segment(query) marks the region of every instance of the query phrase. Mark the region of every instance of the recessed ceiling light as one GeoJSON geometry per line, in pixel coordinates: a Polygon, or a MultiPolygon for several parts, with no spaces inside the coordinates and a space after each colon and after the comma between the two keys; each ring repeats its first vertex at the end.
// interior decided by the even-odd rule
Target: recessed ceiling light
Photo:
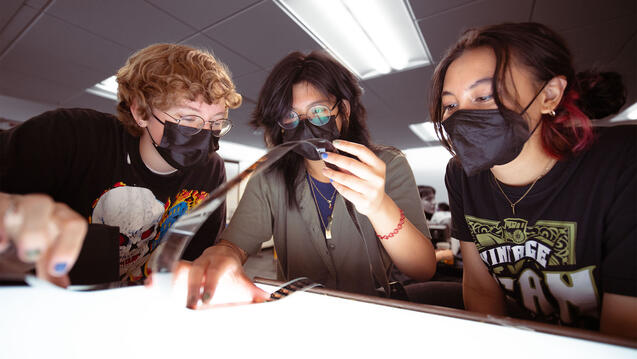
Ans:
{"type": "Polygon", "coordinates": [[[396,72],[430,64],[430,56],[423,37],[417,25],[408,0],[273,0],[277,5],[318,43],[362,79],[368,79],[392,72],[396,72]]]}
{"type": "Polygon", "coordinates": [[[90,88],[86,89],[86,91],[95,95],[107,98],[112,100],[117,101],[117,96],[118,84],[116,80],[116,76],[111,76],[90,88]]]}
{"type": "Polygon", "coordinates": [[[438,142],[439,140],[435,131],[433,122],[428,121],[423,123],[411,124],[409,126],[410,130],[415,134],[422,140],[425,142],[431,142],[433,141],[438,142]]]}

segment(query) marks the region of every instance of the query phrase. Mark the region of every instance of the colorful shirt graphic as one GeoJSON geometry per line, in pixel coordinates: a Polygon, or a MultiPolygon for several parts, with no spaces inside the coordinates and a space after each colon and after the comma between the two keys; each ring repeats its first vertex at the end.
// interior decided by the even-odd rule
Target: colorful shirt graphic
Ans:
{"type": "Polygon", "coordinates": [[[526,220],[518,218],[507,218],[500,222],[468,216],[465,216],[469,229],[476,239],[475,243],[482,259],[508,296],[517,299],[525,308],[539,316],[550,317],[565,323],[572,323],[575,316],[582,316],[598,317],[597,308],[600,301],[593,274],[596,265],[572,270],[567,269],[576,266],[575,251],[575,243],[577,224],[572,222],[546,221],[537,221],[534,226],[529,226],[526,220]]]}
{"type": "Polygon", "coordinates": [[[118,227],[120,232],[119,242],[120,264],[119,276],[123,280],[137,281],[146,277],[150,274],[146,265],[151,254],[159,245],[164,235],[176,220],[208,196],[207,192],[192,190],[183,190],[176,195],[172,204],[170,198],[164,203],[158,200],[149,189],[131,186],[126,186],[123,182],[119,182],[111,189],[107,190],[94,202],[92,215],[89,219],[90,223],[95,223],[118,227]]]}
{"type": "MultiPolygon", "coordinates": [[[[145,164],[139,152],[139,137],[133,137],[113,115],[86,109],[59,109],[41,114],[8,131],[0,132],[0,158],[8,160],[0,172],[0,191],[11,193],[44,193],[59,201],[63,202],[91,222],[78,260],[69,273],[72,284],[90,284],[113,281],[121,277],[136,279],[149,274],[141,267],[147,263],[149,254],[155,249],[172,223],[225,181],[224,161],[214,152],[202,163],[188,170],[162,175],[153,172],[145,164]]],[[[225,203],[212,214],[193,237],[181,258],[193,261],[207,248],[213,245],[218,235],[225,227],[225,203]]]]}

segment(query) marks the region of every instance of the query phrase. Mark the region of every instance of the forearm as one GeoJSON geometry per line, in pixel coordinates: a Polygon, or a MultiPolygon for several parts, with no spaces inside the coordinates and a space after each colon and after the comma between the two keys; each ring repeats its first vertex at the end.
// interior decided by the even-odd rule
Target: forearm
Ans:
{"type": "Polygon", "coordinates": [[[619,336],[633,339],[637,339],[637,298],[609,293],[604,293],[600,321],[600,331],[606,334],[619,336]]]}
{"type": "Polygon", "coordinates": [[[463,278],[463,297],[465,308],[466,310],[479,313],[503,316],[507,314],[505,305],[504,296],[499,288],[497,288],[490,290],[486,290],[469,285],[468,286],[466,278],[463,278]]]}
{"type": "Polygon", "coordinates": [[[392,260],[399,270],[413,278],[419,280],[428,280],[434,275],[436,264],[434,250],[430,240],[416,227],[406,218],[400,229],[398,227],[401,217],[401,210],[393,200],[386,194],[382,203],[378,210],[373,212],[368,217],[376,233],[383,236],[389,236],[389,238],[379,239],[392,260]]]}

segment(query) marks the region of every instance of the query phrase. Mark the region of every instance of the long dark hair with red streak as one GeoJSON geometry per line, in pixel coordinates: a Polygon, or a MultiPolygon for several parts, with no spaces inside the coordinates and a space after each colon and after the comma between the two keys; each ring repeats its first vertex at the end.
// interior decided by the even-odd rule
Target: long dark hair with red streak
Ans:
{"type": "MultiPolygon", "coordinates": [[[[462,55],[464,51],[481,47],[489,47],[494,51],[496,58],[496,67],[492,83],[494,101],[501,110],[503,106],[499,92],[507,90],[504,84],[506,74],[510,74],[510,65],[513,60],[530,70],[538,90],[547,81],[557,76],[565,76],[567,83],[567,87],[560,103],[555,110],[555,116],[547,114],[542,115],[541,139],[544,150],[557,159],[565,158],[589,147],[594,138],[591,119],[602,118],[619,111],[626,99],[626,92],[619,74],[611,72],[601,72],[589,71],[576,74],[573,65],[572,56],[563,39],[556,33],[544,25],[537,23],[505,23],[466,31],[450,49],[439,63],[433,75],[430,97],[430,115],[437,133],[442,144],[453,154],[452,145],[442,129],[443,111],[441,101],[445,75],[450,64],[462,55]]],[[[525,107],[517,103],[517,109],[512,109],[519,113],[525,107]]],[[[508,112],[503,110],[503,116],[512,121],[508,112]]]]}

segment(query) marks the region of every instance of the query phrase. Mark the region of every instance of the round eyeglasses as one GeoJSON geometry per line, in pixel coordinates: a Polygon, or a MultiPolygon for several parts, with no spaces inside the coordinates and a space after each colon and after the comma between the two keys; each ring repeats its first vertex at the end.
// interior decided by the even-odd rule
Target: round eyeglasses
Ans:
{"type": "MultiPolygon", "coordinates": [[[[322,126],[326,124],[331,120],[335,119],[337,115],[331,115],[331,112],[336,108],[340,101],[337,101],[334,106],[330,108],[324,105],[319,105],[313,106],[309,109],[304,117],[314,125],[318,126],[322,126]]],[[[301,120],[301,115],[294,111],[290,111],[288,115],[283,118],[278,120],[277,123],[284,129],[292,129],[296,128],[299,124],[301,120]]]]}
{"type": "MultiPolygon", "coordinates": [[[[200,132],[208,122],[208,127],[211,131],[213,136],[218,137],[222,137],[230,131],[232,127],[232,123],[228,118],[209,121],[205,121],[202,117],[195,115],[189,115],[176,118],[167,113],[162,111],[165,114],[175,121],[178,127],[178,131],[184,135],[188,136],[192,136],[200,132]]],[[[158,119],[153,112],[153,115],[162,125],[164,122],[158,119]]]]}

